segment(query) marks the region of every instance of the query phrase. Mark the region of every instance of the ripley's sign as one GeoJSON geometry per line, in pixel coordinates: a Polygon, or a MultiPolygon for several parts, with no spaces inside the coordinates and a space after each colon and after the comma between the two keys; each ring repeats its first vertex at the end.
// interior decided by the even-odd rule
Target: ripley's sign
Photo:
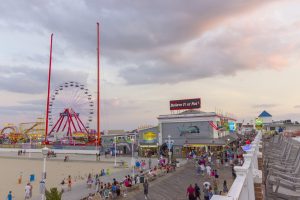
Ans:
{"type": "Polygon", "coordinates": [[[170,110],[183,110],[192,109],[196,109],[201,107],[201,100],[200,98],[196,98],[194,99],[177,100],[171,100],[170,103],[170,110]]]}

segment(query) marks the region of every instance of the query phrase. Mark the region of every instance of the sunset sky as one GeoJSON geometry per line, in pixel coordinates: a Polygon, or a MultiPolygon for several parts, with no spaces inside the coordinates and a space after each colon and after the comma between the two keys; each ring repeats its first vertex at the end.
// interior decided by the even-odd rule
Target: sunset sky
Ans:
{"type": "Polygon", "coordinates": [[[300,84],[300,11],[300,1],[225,0],[193,1],[167,0],[163,1],[115,0],[58,1],[22,0],[13,0],[0,3],[0,128],[6,124],[32,121],[45,114],[50,36],[54,32],[53,57],[53,76],[51,88],[67,81],[77,81],[87,86],[95,98],[96,90],[96,22],[100,21],[101,31],[101,129],[123,129],[130,130],[145,124],[157,124],[157,115],[170,113],[168,100],[201,97],[203,111],[213,111],[217,108],[232,114],[240,121],[254,119],[263,109],[272,114],[274,119],[287,119],[300,120],[300,93],[297,88],[300,84]]]}

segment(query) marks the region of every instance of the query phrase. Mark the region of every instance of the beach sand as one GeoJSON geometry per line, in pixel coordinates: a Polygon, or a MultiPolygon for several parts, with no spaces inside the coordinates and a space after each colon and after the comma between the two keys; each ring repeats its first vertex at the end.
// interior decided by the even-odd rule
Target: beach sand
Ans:
{"type": "MultiPolygon", "coordinates": [[[[33,197],[39,196],[39,183],[41,179],[43,164],[43,160],[24,160],[16,158],[0,158],[0,175],[1,179],[0,190],[0,195],[1,199],[6,199],[9,190],[11,190],[16,200],[20,200],[24,199],[24,186],[28,183],[30,175],[33,174],[35,175],[35,181],[31,183],[33,186],[33,197]],[[22,183],[18,185],[18,179],[22,173],[22,183]]],[[[49,159],[51,160],[47,160],[46,169],[47,175],[46,184],[46,188],[55,187],[61,188],[60,184],[63,179],[70,175],[71,175],[73,180],[75,184],[82,181],[86,182],[86,176],[90,173],[99,173],[101,169],[110,169],[110,172],[114,172],[122,169],[117,169],[113,168],[113,163],[103,163],[79,161],[73,162],[64,162],[61,160],[53,160],[49,159]],[[78,177],[82,177],[85,179],[82,180],[78,177]]]]}

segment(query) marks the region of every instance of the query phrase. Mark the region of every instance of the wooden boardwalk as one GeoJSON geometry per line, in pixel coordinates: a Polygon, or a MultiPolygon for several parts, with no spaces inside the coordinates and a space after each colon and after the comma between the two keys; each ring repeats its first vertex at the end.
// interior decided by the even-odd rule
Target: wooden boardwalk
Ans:
{"type": "MultiPolygon", "coordinates": [[[[184,200],[188,199],[186,196],[186,190],[189,184],[193,184],[197,183],[201,189],[201,199],[204,199],[202,190],[203,188],[203,182],[208,181],[212,184],[212,179],[208,178],[208,176],[197,175],[195,169],[194,165],[190,160],[185,166],[181,168],[177,168],[177,171],[160,178],[150,183],[149,188],[149,192],[148,199],[153,200],[184,200]]],[[[218,180],[218,189],[221,190],[223,189],[223,181],[226,180],[229,189],[233,181],[230,167],[221,167],[223,168],[218,170],[220,176],[218,180]]],[[[143,189],[139,190],[140,191],[130,193],[126,199],[131,200],[141,200],[145,199],[143,193],[143,189]]]]}

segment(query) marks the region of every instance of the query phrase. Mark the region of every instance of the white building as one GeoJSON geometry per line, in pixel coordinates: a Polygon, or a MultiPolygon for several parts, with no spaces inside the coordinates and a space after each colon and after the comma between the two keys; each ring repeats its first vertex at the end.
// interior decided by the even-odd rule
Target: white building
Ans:
{"type": "Polygon", "coordinates": [[[221,147],[235,140],[238,137],[233,133],[229,135],[228,127],[230,122],[234,122],[237,120],[219,115],[214,112],[205,112],[197,110],[187,110],[177,114],[161,115],[158,117],[159,127],[159,144],[161,145],[165,143],[169,135],[174,142],[174,154],[180,156],[184,156],[187,151],[194,150],[198,151],[201,148],[212,149],[221,147]]]}
{"type": "Polygon", "coordinates": [[[262,119],[264,125],[265,124],[272,123],[272,115],[268,113],[268,112],[264,110],[258,117],[262,119]]]}

